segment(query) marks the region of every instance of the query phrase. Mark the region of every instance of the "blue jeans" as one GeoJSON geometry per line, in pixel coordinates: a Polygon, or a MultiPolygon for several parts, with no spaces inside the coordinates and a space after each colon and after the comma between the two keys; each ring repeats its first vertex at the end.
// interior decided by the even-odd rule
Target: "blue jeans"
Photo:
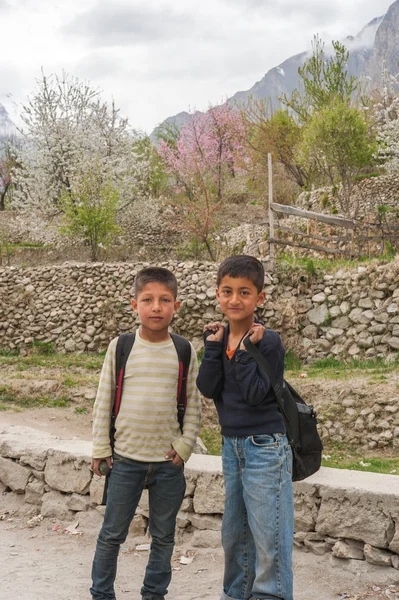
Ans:
{"type": "Polygon", "coordinates": [[[179,467],[174,466],[171,461],[145,463],[132,460],[115,454],[112,471],[109,480],[106,509],[103,524],[98,537],[92,572],[93,583],[90,591],[94,600],[115,600],[114,582],[116,576],[117,562],[120,546],[126,539],[131,521],[134,515],[144,487],[149,487],[149,530],[152,538],[150,554],[141,591],[141,595],[148,594],[161,598],[166,594],[171,578],[171,559],[173,551],[176,517],[183,499],[186,487],[183,466],[179,467]]]}
{"type": "Polygon", "coordinates": [[[222,459],[226,493],[226,498],[222,529],[222,542],[225,554],[225,570],[221,600],[253,600],[258,599],[293,600],[292,550],[293,546],[294,518],[292,479],[292,452],[285,435],[280,434],[272,435],[256,435],[248,437],[225,437],[223,441],[222,459]]]}

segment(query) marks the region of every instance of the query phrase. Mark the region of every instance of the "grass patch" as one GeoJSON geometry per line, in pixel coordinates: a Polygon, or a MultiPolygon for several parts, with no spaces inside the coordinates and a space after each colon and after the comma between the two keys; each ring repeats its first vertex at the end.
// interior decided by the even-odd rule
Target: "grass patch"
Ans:
{"type": "Polygon", "coordinates": [[[352,470],[378,473],[399,475],[399,457],[385,457],[381,456],[375,457],[366,457],[357,450],[352,448],[348,449],[343,449],[338,445],[325,448],[323,452],[323,456],[322,465],[327,467],[352,470]]]}
{"type": "Polygon", "coordinates": [[[44,342],[35,339],[32,344],[32,353],[37,355],[44,356],[54,355],[55,353],[55,348],[53,343],[51,342],[44,342]]]}
{"type": "Polygon", "coordinates": [[[63,378],[63,382],[62,382],[64,386],[69,388],[78,386],[80,382],[78,380],[68,376],[67,376],[63,378]]]}
{"type": "Polygon", "coordinates": [[[0,389],[0,405],[2,410],[29,408],[42,407],[68,407],[70,403],[69,399],[65,397],[56,398],[44,396],[21,396],[16,393],[7,386],[2,386],[0,389]]]}
{"type": "Polygon", "coordinates": [[[292,268],[300,270],[309,274],[315,275],[319,271],[323,273],[334,273],[340,269],[348,269],[352,271],[359,266],[364,266],[372,263],[376,260],[385,262],[389,262],[394,259],[389,255],[378,256],[370,258],[366,256],[351,260],[350,259],[324,258],[315,258],[311,259],[311,266],[308,258],[300,257],[296,257],[286,254],[282,254],[277,259],[277,266],[280,267],[281,271],[287,271],[287,268],[292,268]]]}
{"type": "Polygon", "coordinates": [[[0,352],[0,357],[15,357],[19,356],[19,350],[17,349],[1,349],[0,352]]]}
{"type": "Polygon", "coordinates": [[[303,366],[303,363],[301,359],[296,355],[294,351],[290,350],[289,349],[286,353],[285,358],[285,369],[289,371],[297,371],[302,370],[303,366]]]}
{"type": "Polygon", "coordinates": [[[75,407],[74,412],[77,414],[86,414],[88,413],[88,409],[86,407],[82,407],[78,406],[79,407],[75,407]]]}
{"type": "MultiPolygon", "coordinates": [[[[23,243],[17,243],[9,244],[10,249],[27,248],[41,248],[45,247],[45,243],[29,243],[21,242],[23,243]]],[[[46,245],[46,247],[54,247],[54,245],[46,245]]]]}
{"type": "Polygon", "coordinates": [[[210,455],[221,455],[222,447],[222,438],[219,426],[214,428],[202,428],[200,432],[199,436],[205,445],[210,455]]]}
{"type": "Polygon", "coordinates": [[[100,371],[104,360],[105,352],[104,353],[88,354],[90,353],[80,354],[33,354],[22,357],[8,354],[6,355],[0,354],[0,366],[14,365],[17,370],[23,371],[31,367],[37,367],[58,368],[67,370],[69,368],[81,368],[89,370],[100,371]]]}
{"type": "Polygon", "coordinates": [[[399,353],[387,361],[383,359],[352,359],[349,361],[341,361],[334,358],[325,358],[306,365],[299,360],[295,355],[291,358],[289,350],[287,353],[288,358],[286,361],[286,376],[288,380],[292,376],[297,376],[300,371],[305,371],[308,378],[339,379],[343,379],[354,376],[361,372],[371,375],[370,384],[388,381],[389,377],[385,374],[399,370],[399,353]]]}

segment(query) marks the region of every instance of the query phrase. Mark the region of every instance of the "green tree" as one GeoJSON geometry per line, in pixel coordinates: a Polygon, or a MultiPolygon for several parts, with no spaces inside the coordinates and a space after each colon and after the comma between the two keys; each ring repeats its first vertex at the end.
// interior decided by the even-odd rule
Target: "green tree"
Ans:
{"type": "Polygon", "coordinates": [[[320,171],[326,175],[336,192],[338,192],[338,184],[341,183],[341,188],[337,194],[338,201],[343,214],[356,216],[357,206],[351,207],[350,201],[355,179],[362,169],[373,161],[373,156],[376,150],[375,136],[370,132],[368,123],[364,112],[355,107],[351,107],[344,101],[336,99],[314,114],[304,128],[302,141],[298,155],[299,159],[306,165],[310,163],[316,164],[320,171]]]}
{"type": "Polygon", "coordinates": [[[252,162],[262,165],[266,170],[269,152],[273,155],[274,160],[280,162],[283,166],[287,176],[302,188],[308,189],[313,181],[313,171],[297,160],[297,150],[302,137],[302,128],[287,110],[280,109],[272,113],[267,101],[254,98],[250,98],[246,106],[241,109],[242,115],[248,131],[248,144],[250,149],[252,162]]]}
{"type": "Polygon", "coordinates": [[[279,100],[293,112],[300,123],[307,123],[315,112],[322,109],[337,100],[345,104],[349,104],[353,95],[360,87],[360,80],[353,76],[348,76],[347,67],[349,52],[344,45],[337,41],[332,42],[333,51],[331,55],[326,52],[324,43],[319,37],[315,36],[312,45],[313,52],[311,57],[304,61],[303,66],[298,68],[298,72],[300,79],[299,87],[294,90],[290,98],[285,93],[279,100]]]}
{"type": "Polygon", "coordinates": [[[110,244],[120,232],[120,228],[116,223],[116,216],[119,199],[117,190],[110,180],[104,182],[100,172],[93,169],[83,180],[74,183],[72,188],[64,190],[61,195],[61,207],[64,213],[63,218],[64,222],[62,230],[67,235],[80,237],[90,248],[91,260],[98,261],[102,251],[106,251],[110,244]]]}

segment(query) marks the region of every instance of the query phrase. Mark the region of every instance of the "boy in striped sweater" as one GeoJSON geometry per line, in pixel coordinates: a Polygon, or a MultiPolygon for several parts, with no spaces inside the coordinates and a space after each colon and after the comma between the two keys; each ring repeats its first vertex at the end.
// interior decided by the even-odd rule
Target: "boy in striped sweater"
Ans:
{"type": "Polygon", "coordinates": [[[149,529],[152,538],[150,555],[141,592],[143,600],[163,600],[171,579],[171,557],[173,552],[176,517],[185,493],[184,464],[193,452],[200,425],[200,397],[195,383],[198,369],[195,350],[191,345],[191,359],[187,380],[187,402],[182,432],[179,427],[176,406],[179,367],[177,353],[168,328],[180,304],[177,299],[177,282],[173,273],[161,267],[150,267],[139,272],[135,280],[135,296],[132,302],[133,309],[139,316],[141,325],[126,364],[121,404],[115,425],[115,446],[112,454],[110,435],[110,423],[116,383],[115,365],[117,337],[111,341],[103,365],[93,416],[93,450],[92,469],[95,474],[101,475],[99,468],[101,460],[105,459],[111,471],[108,488],[106,508],[103,525],[98,537],[92,572],[93,583],[90,590],[93,600],[115,600],[114,583],[120,546],[125,540],[144,487],[149,489],[149,529]]]}

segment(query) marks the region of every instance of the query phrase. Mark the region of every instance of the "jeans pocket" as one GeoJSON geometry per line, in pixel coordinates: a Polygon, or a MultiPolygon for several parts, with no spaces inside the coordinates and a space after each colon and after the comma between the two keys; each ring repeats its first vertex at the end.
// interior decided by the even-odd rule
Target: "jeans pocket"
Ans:
{"type": "Polygon", "coordinates": [[[250,436],[251,443],[256,446],[260,447],[269,448],[276,447],[280,444],[279,443],[275,438],[273,435],[266,434],[263,434],[259,435],[254,435],[250,436]]]}
{"type": "Polygon", "coordinates": [[[288,472],[292,477],[293,465],[293,458],[291,446],[288,443],[285,447],[286,459],[286,467],[288,472]]]}

